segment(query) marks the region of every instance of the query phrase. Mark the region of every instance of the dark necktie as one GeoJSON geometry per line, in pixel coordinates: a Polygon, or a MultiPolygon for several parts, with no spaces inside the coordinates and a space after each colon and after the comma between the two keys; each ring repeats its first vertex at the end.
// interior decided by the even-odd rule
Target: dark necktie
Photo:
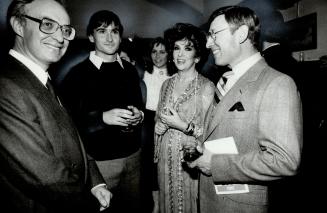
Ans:
{"type": "Polygon", "coordinates": [[[53,87],[50,79],[48,77],[46,84],[47,89],[48,89],[52,96],[56,98],[56,95],[53,87]]]}
{"type": "Polygon", "coordinates": [[[51,82],[51,81],[48,77],[47,83],[46,81],[46,86],[53,98],[55,98],[60,105],[62,106],[60,101],[57,95],[56,94],[51,82]]]}

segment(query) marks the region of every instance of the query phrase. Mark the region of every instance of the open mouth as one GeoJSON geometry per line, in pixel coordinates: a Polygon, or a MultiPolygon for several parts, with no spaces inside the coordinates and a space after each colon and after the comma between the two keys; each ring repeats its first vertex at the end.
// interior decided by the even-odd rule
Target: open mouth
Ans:
{"type": "Polygon", "coordinates": [[[185,63],[185,60],[184,59],[178,59],[175,61],[179,64],[181,64],[185,63]]]}

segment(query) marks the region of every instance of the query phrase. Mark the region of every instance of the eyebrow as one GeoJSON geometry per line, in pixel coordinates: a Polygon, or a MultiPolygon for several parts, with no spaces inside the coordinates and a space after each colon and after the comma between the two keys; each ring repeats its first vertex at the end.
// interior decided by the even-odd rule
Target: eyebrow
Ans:
{"type": "MultiPolygon", "coordinates": [[[[110,25],[106,26],[100,25],[102,26],[100,26],[95,29],[96,31],[105,29],[110,25]]],[[[111,29],[111,31],[115,30],[119,30],[119,28],[115,26],[115,27],[111,29]]]]}
{"type": "Polygon", "coordinates": [[[47,19],[51,21],[53,21],[57,23],[62,26],[66,26],[66,25],[70,26],[70,24],[60,24],[59,21],[54,20],[54,19],[47,16],[44,16],[37,18],[42,20],[43,19],[47,19]]]}

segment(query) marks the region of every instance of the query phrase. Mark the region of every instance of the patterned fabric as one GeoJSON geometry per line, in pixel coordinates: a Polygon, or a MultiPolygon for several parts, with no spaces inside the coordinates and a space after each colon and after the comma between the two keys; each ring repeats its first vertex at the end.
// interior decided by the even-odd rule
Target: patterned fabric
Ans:
{"type": "Polygon", "coordinates": [[[228,72],[225,72],[219,80],[217,84],[217,88],[219,93],[218,94],[220,101],[224,95],[227,93],[230,88],[227,87],[227,83],[228,79],[233,75],[235,74],[231,71],[226,71],[228,72]]]}
{"type": "MultiPolygon", "coordinates": [[[[183,154],[182,147],[191,143],[196,144],[197,142],[196,137],[187,135],[180,131],[175,129],[170,128],[161,136],[156,135],[155,146],[155,161],[158,160],[159,203],[161,213],[183,212],[188,213],[197,212],[198,184],[198,175],[197,170],[192,170],[182,163],[183,154]]],[[[174,100],[173,94],[176,83],[179,81],[179,75],[176,75],[164,82],[164,83],[161,89],[161,94],[157,113],[160,113],[164,111],[166,107],[170,107],[177,111],[181,119],[188,123],[193,122],[196,128],[197,136],[202,135],[203,129],[203,124],[206,111],[203,103],[210,101],[206,100],[213,97],[204,93],[211,91],[213,95],[214,86],[213,83],[199,74],[196,78],[192,80],[181,95],[174,100]],[[211,90],[204,89],[209,86],[211,90]]]]}

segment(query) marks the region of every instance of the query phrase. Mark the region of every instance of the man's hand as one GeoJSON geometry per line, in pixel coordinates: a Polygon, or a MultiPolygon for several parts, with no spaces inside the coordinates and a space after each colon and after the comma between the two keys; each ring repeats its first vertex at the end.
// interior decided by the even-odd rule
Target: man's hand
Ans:
{"type": "Polygon", "coordinates": [[[136,116],[133,116],[133,112],[131,110],[125,109],[116,108],[114,109],[109,110],[105,112],[104,111],[102,116],[104,123],[105,123],[109,125],[126,126],[127,126],[132,123],[131,122],[131,120],[136,116]]]}
{"type": "Polygon", "coordinates": [[[137,125],[143,121],[143,117],[144,115],[142,111],[137,108],[133,106],[128,106],[128,108],[133,114],[132,118],[129,119],[130,123],[132,126],[136,126],[137,125]]]}
{"type": "Polygon", "coordinates": [[[197,167],[203,173],[208,176],[210,176],[212,175],[211,170],[211,160],[213,153],[206,149],[199,146],[197,146],[197,150],[201,153],[203,153],[199,158],[194,161],[190,163],[188,163],[188,165],[190,168],[194,168],[197,167]]]}
{"type": "Polygon", "coordinates": [[[112,198],[112,193],[104,186],[99,186],[92,188],[91,193],[96,197],[100,204],[100,211],[101,211],[109,207],[111,198],[112,198]]]}

